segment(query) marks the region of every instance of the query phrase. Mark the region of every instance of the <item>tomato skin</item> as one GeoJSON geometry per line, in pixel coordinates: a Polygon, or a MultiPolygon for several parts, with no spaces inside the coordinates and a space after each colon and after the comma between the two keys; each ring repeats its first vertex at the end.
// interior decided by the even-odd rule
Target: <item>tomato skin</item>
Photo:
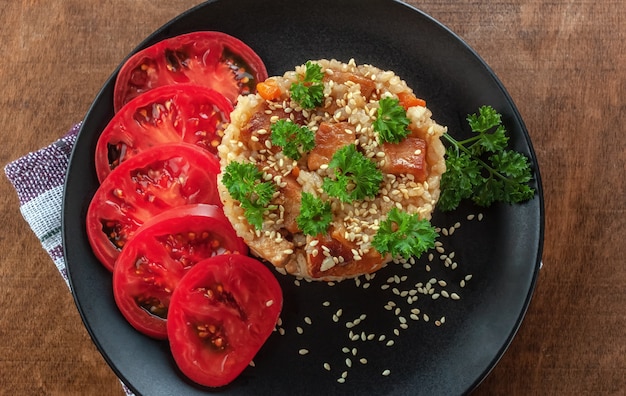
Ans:
{"type": "Polygon", "coordinates": [[[161,41],[134,54],[122,66],[117,78],[114,90],[114,111],[119,111],[123,105],[133,98],[158,86],[185,83],[192,83],[211,88],[221,93],[234,104],[239,94],[255,93],[256,83],[267,79],[267,71],[260,57],[247,45],[237,38],[221,32],[209,31],[198,31],[169,38],[161,41]]]}
{"type": "Polygon", "coordinates": [[[95,255],[106,268],[112,271],[121,249],[143,223],[157,214],[174,207],[198,203],[222,205],[217,192],[217,175],[220,170],[218,160],[203,150],[187,143],[173,143],[153,147],[122,163],[104,180],[94,195],[87,210],[86,222],[87,236],[95,255]]]}
{"type": "Polygon", "coordinates": [[[160,339],[167,338],[166,318],[172,293],[185,273],[198,262],[218,254],[247,254],[248,249],[242,239],[238,237],[220,207],[214,205],[194,204],[170,209],[145,222],[128,242],[117,259],[113,273],[113,288],[115,301],[122,314],[135,329],[153,338],[160,339]]]}
{"type": "Polygon", "coordinates": [[[233,107],[229,100],[219,93],[211,89],[189,84],[182,84],[158,87],[130,101],[115,115],[102,132],[96,145],[95,156],[96,173],[100,182],[120,163],[149,148],[163,143],[186,142],[196,145],[217,156],[217,148],[233,107]]]}
{"type": "Polygon", "coordinates": [[[277,280],[267,267],[257,260],[247,256],[237,255],[221,255],[203,261],[195,265],[182,279],[173,294],[167,324],[168,335],[172,354],[180,370],[193,381],[204,386],[217,387],[230,383],[245,369],[273,331],[281,311],[283,302],[281,290],[277,280]]]}

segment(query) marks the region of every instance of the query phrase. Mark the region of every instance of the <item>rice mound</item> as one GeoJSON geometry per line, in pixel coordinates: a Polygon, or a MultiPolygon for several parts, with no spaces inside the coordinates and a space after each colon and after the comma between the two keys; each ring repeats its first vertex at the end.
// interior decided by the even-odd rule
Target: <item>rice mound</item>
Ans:
{"type": "Polygon", "coordinates": [[[258,230],[248,223],[238,202],[231,197],[219,175],[218,186],[225,213],[239,236],[243,238],[253,254],[273,264],[279,272],[315,280],[339,280],[377,271],[393,259],[390,255],[381,256],[371,244],[380,223],[392,208],[396,207],[409,213],[418,213],[420,218],[430,219],[440,193],[440,179],[445,170],[444,147],[440,139],[447,129],[433,121],[431,111],[426,107],[418,105],[407,109],[410,137],[425,141],[424,169],[425,175],[421,181],[412,173],[397,172],[395,168],[387,169],[394,159],[378,140],[372,124],[376,117],[380,99],[413,92],[401,78],[391,71],[383,71],[373,66],[322,59],[313,62],[320,65],[324,74],[324,104],[312,110],[304,110],[288,96],[291,84],[302,80],[306,65],[301,65],[281,76],[271,77],[267,80],[279,86],[282,95],[277,100],[265,100],[258,94],[239,97],[218,151],[222,172],[231,161],[255,163],[267,180],[273,180],[277,189],[270,206],[277,208],[266,211],[262,228],[258,230]],[[285,117],[316,132],[316,141],[325,133],[326,138],[353,143],[383,171],[384,178],[377,196],[346,204],[324,193],[322,187],[323,179],[335,173],[327,167],[329,157],[312,151],[296,161],[285,157],[280,147],[272,146],[269,136],[271,123],[285,117]],[[295,220],[299,212],[302,190],[332,203],[333,221],[326,235],[308,236],[299,231],[295,220]]]}

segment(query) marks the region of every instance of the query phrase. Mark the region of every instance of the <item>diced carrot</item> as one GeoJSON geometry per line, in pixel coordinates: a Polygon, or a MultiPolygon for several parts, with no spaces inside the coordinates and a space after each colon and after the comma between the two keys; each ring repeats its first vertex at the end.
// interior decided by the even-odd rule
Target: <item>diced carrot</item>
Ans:
{"type": "Polygon", "coordinates": [[[425,107],[426,105],[426,101],[420,98],[417,98],[414,94],[407,92],[401,92],[397,94],[401,105],[406,109],[416,106],[421,106],[425,107]]]}
{"type": "Polygon", "coordinates": [[[259,94],[263,99],[268,100],[275,100],[279,98],[281,94],[281,91],[275,80],[268,79],[266,81],[258,83],[256,87],[259,94]]]}

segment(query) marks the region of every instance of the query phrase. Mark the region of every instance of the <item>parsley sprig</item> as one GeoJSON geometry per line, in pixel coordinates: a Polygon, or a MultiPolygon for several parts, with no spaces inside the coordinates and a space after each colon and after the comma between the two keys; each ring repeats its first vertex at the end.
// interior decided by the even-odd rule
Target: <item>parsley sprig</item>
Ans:
{"type": "Polygon", "coordinates": [[[303,153],[310,151],[315,147],[315,133],[305,126],[301,126],[287,119],[281,119],[271,125],[271,134],[270,136],[272,144],[277,145],[283,148],[283,153],[288,157],[296,161],[300,159],[303,153]]]}
{"type": "Polygon", "coordinates": [[[329,195],[337,198],[343,202],[351,202],[355,200],[361,200],[367,197],[374,197],[379,191],[380,185],[383,180],[383,175],[374,162],[368,158],[358,150],[354,144],[350,144],[337,150],[329,163],[329,169],[334,169],[334,179],[328,177],[323,180],[323,190],[329,195]]]}
{"type": "Polygon", "coordinates": [[[307,60],[305,67],[305,74],[303,79],[298,82],[291,84],[290,91],[291,98],[295,101],[304,109],[312,109],[321,105],[324,97],[323,91],[324,87],[322,81],[324,74],[320,65],[307,60]]]}
{"type": "Polygon", "coordinates": [[[307,235],[314,236],[326,233],[327,230],[333,218],[330,202],[324,201],[310,193],[302,192],[301,199],[301,206],[299,215],[296,219],[299,228],[307,235]]]}
{"type": "Polygon", "coordinates": [[[408,126],[411,123],[406,114],[406,110],[401,106],[399,100],[389,97],[379,100],[379,107],[377,111],[377,118],[372,125],[373,129],[377,132],[381,143],[389,142],[392,143],[399,143],[406,138],[409,133],[408,126]]]}
{"type": "Polygon", "coordinates": [[[244,210],[244,214],[249,223],[257,229],[261,229],[263,222],[263,214],[266,211],[276,189],[275,185],[270,181],[264,181],[263,174],[254,164],[250,163],[231,162],[224,170],[222,178],[222,182],[227,188],[230,194],[235,200],[239,201],[241,206],[244,210]]]}
{"type": "Polygon", "coordinates": [[[446,163],[447,169],[441,180],[441,195],[437,206],[443,211],[455,210],[463,199],[470,199],[479,206],[489,206],[495,202],[518,203],[531,199],[536,191],[527,184],[532,178],[532,172],[528,158],[523,154],[507,148],[509,139],[499,113],[492,106],[481,106],[477,114],[468,115],[467,120],[475,135],[465,140],[456,140],[447,133],[442,136],[452,145],[446,149],[446,163]]]}
{"type": "Polygon", "coordinates": [[[418,214],[410,214],[393,207],[384,221],[380,223],[380,227],[372,240],[372,244],[377,251],[382,255],[389,253],[394,257],[400,257],[407,259],[413,256],[419,258],[421,254],[433,248],[438,234],[428,220],[424,219],[420,219],[418,214]]]}

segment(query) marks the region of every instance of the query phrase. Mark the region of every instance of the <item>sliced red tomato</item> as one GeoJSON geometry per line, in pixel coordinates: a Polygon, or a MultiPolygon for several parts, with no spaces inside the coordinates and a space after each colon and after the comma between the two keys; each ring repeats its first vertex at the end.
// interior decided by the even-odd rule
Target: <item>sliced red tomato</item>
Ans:
{"type": "Polygon", "coordinates": [[[129,58],[121,68],[116,81],[114,93],[114,110],[119,111],[123,105],[135,97],[158,86],[185,83],[192,83],[211,88],[221,93],[234,104],[239,94],[247,94],[255,92],[257,83],[267,79],[267,71],[260,57],[247,45],[240,40],[225,33],[210,31],[200,31],[181,35],[166,39],[138,52],[129,58]]]}
{"type": "Polygon", "coordinates": [[[204,386],[217,387],[228,384],[246,368],[273,331],[282,308],[282,292],[276,279],[267,267],[257,260],[244,255],[221,255],[197,263],[182,279],[175,290],[171,300],[167,323],[168,337],[173,357],[181,371],[192,380],[204,386]]]}
{"type": "Polygon", "coordinates": [[[247,254],[248,249],[245,243],[237,235],[220,207],[213,205],[197,204],[173,208],[168,210],[145,222],[136,232],[133,237],[124,247],[116,262],[113,274],[113,290],[116,303],[123,315],[134,328],[151,337],[161,339],[167,338],[166,320],[172,294],[184,274],[197,263],[207,258],[222,254],[247,254]]]}
{"type": "Polygon", "coordinates": [[[208,88],[186,84],[159,87],[130,101],[114,116],[100,136],[95,151],[95,162],[97,175],[100,182],[119,164],[150,147],[165,143],[182,141],[194,144],[215,155],[226,125],[233,107],[229,100],[216,91],[208,88]]]}
{"type": "Polygon", "coordinates": [[[221,205],[217,189],[217,175],[220,171],[218,159],[197,147],[186,143],[177,143],[155,146],[120,164],[102,183],[92,199],[87,212],[86,224],[88,239],[96,256],[111,272],[122,247],[127,243],[139,226],[159,213],[171,208],[196,203],[203,203],[221,205]]]}

